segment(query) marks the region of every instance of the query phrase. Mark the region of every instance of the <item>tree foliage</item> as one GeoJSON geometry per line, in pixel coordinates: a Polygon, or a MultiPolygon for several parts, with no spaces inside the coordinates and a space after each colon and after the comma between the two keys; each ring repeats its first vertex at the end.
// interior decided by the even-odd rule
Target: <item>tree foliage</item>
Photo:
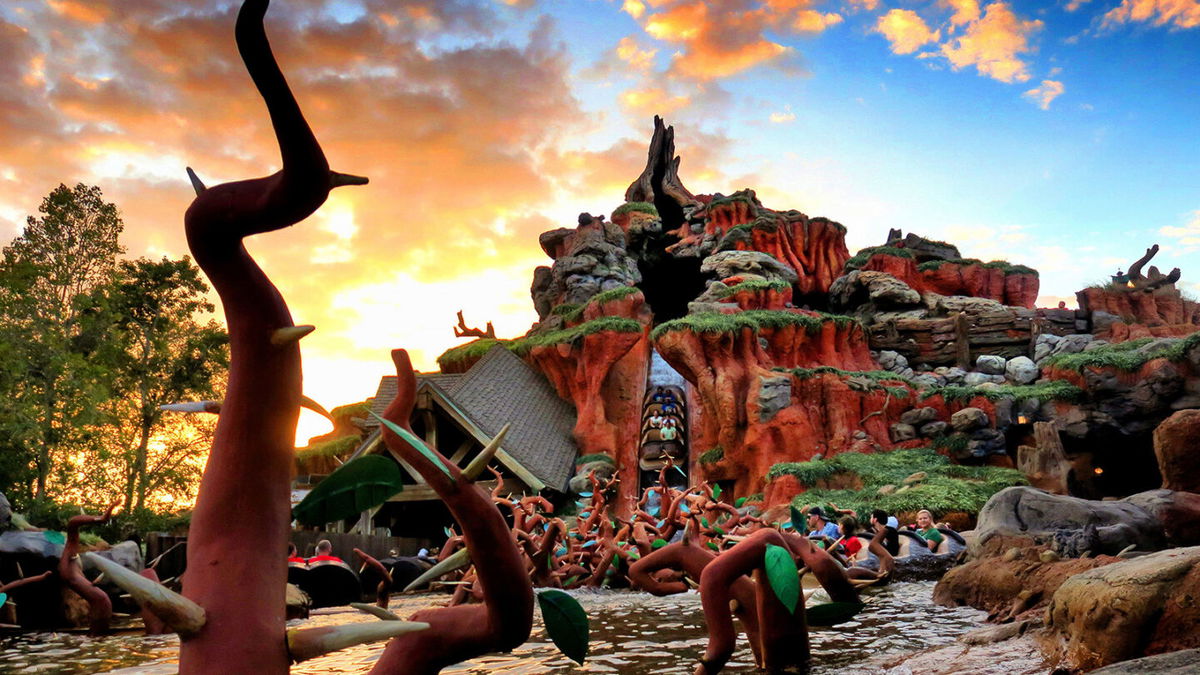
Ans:
{"type": "Polygon", "coordinates": [[[0,273],[0,490],[28,508],[56,499],[97,506],[121,497],[132,512],[146,509],[155,493],[186,499],[193,495],[216,418],[196,419],[160,411],[159,405],[184,400],[219,398],[228,363],[227,338],[222,327],[212,320],[208,291],[197,267],[186,257],[178,260],[120,259],[122,221],[115,205],[104,202],[100,189],[79,184],[74,188],[59,186],[43,201],[39,217],[30,217],[24,232],[4,249],[0,273]]]}

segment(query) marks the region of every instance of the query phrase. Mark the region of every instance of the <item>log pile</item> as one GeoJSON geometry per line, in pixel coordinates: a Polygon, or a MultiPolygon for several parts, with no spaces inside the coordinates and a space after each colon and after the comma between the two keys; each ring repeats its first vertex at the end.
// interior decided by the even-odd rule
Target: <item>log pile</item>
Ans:
{"type": "Polygon", "coordinates": [[[1079,332],[1080,323],[1084,326],[1088,323],[1073,310],[1033,310],[1011,307],[1003,310],[976,313],[960,312],[941,318],[893,318],[871,324],[868,328],[870,346],[875,350],[892,350],[904,355],[912,365],[948,366],[954,365],[969,369],[980,354],[991,354],[1005,357],[1030,356],[1039,334],[1066,335],[1079,332]]]}

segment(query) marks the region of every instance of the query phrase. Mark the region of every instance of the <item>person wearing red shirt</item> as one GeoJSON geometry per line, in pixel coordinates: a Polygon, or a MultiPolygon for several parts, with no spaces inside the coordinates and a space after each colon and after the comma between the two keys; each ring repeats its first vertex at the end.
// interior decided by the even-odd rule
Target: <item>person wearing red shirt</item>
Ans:
{"type": "Polygon", "coordinates": [[[316,555],[306,561],[310,564],[316,562],[330,561],[339,562],[345,562],[340,558],[332,554],[332,543],[328,540],[320,540],[316,547],[316,555]]]}
{"type": "Polygon", "coordinates": [[[294,543],[289,543],[288,548],[288,563],[291,564],[293,563],[306,564],[307,560],[299,555],[296,547],[294,543]]]}

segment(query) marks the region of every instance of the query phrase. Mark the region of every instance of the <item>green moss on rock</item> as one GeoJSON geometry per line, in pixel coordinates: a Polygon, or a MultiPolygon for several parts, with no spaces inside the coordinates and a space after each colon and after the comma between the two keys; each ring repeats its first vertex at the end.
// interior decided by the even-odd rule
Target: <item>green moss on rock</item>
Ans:
{"type": "Polygon", "coordinates": [[[569,328],[511,340],[481,339],[448,350],[439,356],[437,360],[442,370],[459,363],[480,358],[496,344],[500,344],[519,356],[527,355],[534,347],[568,343],[585,336],[604,331],[629,333],[642,331],[642,325],[635,320],[618,317],[601,317],[594,320],[569,328]]]}
{"type": "Polygon", "coordinates": [[[763,328],[779,329],[790,326],[801,327],[810,332],[818,332],[825,323],[833,322],[840,327],[856,323],[857,319],[848,316],[822,313],[814,315],[778,310],[751,310],[729,314],[706,312],[689,315],[682,318],[666,322],[655,328],[652,334],[652,339],[658,339],[667,332],[676,331],[689,331],[697,333],[733,333],[747,328],[756,333],[763,328]]]}
{"type": "Polygon", "coordinates": [[[794,505],[835,503],[842,508],[851,508],[862,514],[878,507],[892,513],[929,509],[938,515],[953,511],[978,512],[992,495],[1005,487],[1027,484],[1023,476],[1018,470],[995,467],[974,467],[954,465],[930,447],[873,454],[844,453],[829,459],[798,463],[775,464],[767,475],[769,480],[782,475],[791,475],[807,487],[836,474],[853,474],[862,481],[862,490],[841,489],[837,490],[810,489],[795,498],[794,505]],[[925,472],[928,476],[905,490],[881,495],[878,490],[886,485],[901,485],[906,477],[918,472],[925,472]]]}
{"type": "Polygon", "coordinates": [[[716,294],[720,298],[726,298],[741,292],[765,292],[770,291],[781,292],[791,288],[790,284],[784,281],[778,280],[768,280],[756,279],[741,282],[731,287],[728,287],[716,294]]]}
{"type": "Polygon", "coordinates": [[[1162,348],[1148,352],[1142,351],[1141,348],[1153,341],[1153,337],[1106,345],[1075,354],[1062,354],[1050,357],[1043,362],[1043,367],[1051,366],[1082,373],[1085,368],[1104,368],[1109,367],[1126,371],[1135,371],[1152,359],[1163,358],[1173,362],[1183,360],[1191,349],[1200,346],[1200,331],[1162,348]]]}
{"type": "Polygon", "coordinates": [[[354,450],[361,440],[359,436],[349,435],[314,444],[298,450],[295,455],[297,460],[302,462],[321,457],[341,456],[354,450]]]}
{"type": "Polygon", "coordinates": [[[933,260],[921,263],[916,267],[920,272],[935,270],[946,264],[951,264],[963,266],[975,265],[989,269],[1001,269],[1005,275],[1022,274],[1039,276],[1039,272],[1035,269],[1023,265],[1013,264],[1006,261],[997,260],[986,262],[976,259],[954,259],[952,260],[933,260]]]}
{"type": "Polygon", "coordinates": [[[1077,401],[1082,395],[1082,390],[1067,382],[1059,380],[1048,380],[1029,385],[1013,385],[1007,384],[992,386],[975,386],[959,385],[935,386],[925,389],[921,396],[923,400],[939,394],[948,402],[965,402],[977,397],[983,397],[990,401],[997,401],[1008,397],[1018,402],[1032,399],[1044,403],[1050,401],[1077,401]]]}
{"type": "Polygon", "coordinates": [[[637,212],[646,213],[658,217],[659,214],[654,204],[647,202],[628,202],[617,207],[611,214],[611,218],[615,219],[619,216],[631,212],[637,212]]]}
{"type": "Polygon", "coordinates": [[[712,464],[718,462],[724,458],[724,449],[722,446],[718,445],[700,455],[699,462],[702,464],[712,464]]]}
{"type": "Polygon", "coordinates": [[[913,259],[914,257],[913,253],[906,249],[884,246],[865,248],[856,253],[856,255],[848,259],[843,270],[847,272],[860,269],[865,266],[870,258],[875,255],[889,255],[902,258],[913,259]]]}

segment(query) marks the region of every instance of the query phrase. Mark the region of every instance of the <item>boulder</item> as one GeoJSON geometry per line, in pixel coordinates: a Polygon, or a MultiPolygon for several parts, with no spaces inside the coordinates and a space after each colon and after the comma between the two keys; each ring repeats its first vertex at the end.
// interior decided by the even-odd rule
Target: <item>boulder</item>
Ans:
{"type": "Polygon", "coordinates": [[[1039,369],[1033,360],[1025,356],[1018,356],[1008,361],[1005,366],[1005,374],[1007,379],[1011,382],[1018,385],[1025,385],[1034,382],[1039,377],[1039,369]]]}
{"type": "Polygon", "coordinates": [[[1086,571],[1067,579],[1054,594],[1047,611],[1047,626],[1065,639],[1060,652],[1068,668],[1088,670],[1139,656],[1200,647],[1200,632],[1194,629],[1200,622],[1200,559],[1200,546],[1168,550],[1086,571]]]}
{"type": "Polygon", "coordinates": [[[995,375],[978,372],[967,372],[963,379],[963,384],[976,387],[986,384],[1000,384],[1005,382],[1004,375],[995,375]]]}
{"type": "Polygon", "coordinates": [[[950,424],[956,431],[967,432],[986,427],[989,422],[988,414],[979,408],[972,407],[968,407],[955,412],[951,417],[950,424]]]}
{"type": "Polygon", "coordinates": [[[890,435],[892,442],[898,443],[916,438],[916,429],[911,424],[897,423],[890,426],[890,435]]]}
{"type": "Polygon", "coordinates": [[[983,457],[994,454],[1004,454],[1006,450],[1006,438],[1003,432],[996,429],[984,428],[976,430],[969,435],[971,439],[968,445],[972,457],[983,457]]]}
{"type": "Polygon", "coordinates": [[[34,531],[9,531],[0,534],[0,556],[17,555],[28,555],[57,560],[63,551],[62,534],[56,532],[34,531]]]}
{"type": "Polygon", "coordinates": [[[1153,435],[1155,453],[1163,480],[1162,487],[1166,489],[1193,492],[1200,492],[1200,410],[1193,409],[1177,411],[1157,426],[1153,435]]]}
{"type": "Polygon", "coordinates": [[[935,420],[922,425],[919,430],[919,434],[926,438],[932,438],[944,435],[949,427],[947,423],[939,420],[935,420]]]}
{"type": "Polygon", "coordinates": [[[0,531],[6,530],[10,527],[12,515],[12,509],[9,502],[3,493],[0,493],[0,531]]]}
{"type": "Polygon", "coordinates": [[[937,410],[932,407],[926,406],[924,407],[911,409],[902,414],[899,422],[918,427],[928,422],[937,420],[938,416],[937,410]]]}
{"type": "Polygon", "coordinates": [[[1161,521],[1137,502],[1137,496],[1118,501],[1097,501],[1047,493],[1033,487],[1009,487],[993,495],[980,512],[976,528],[981,546],[994,537],[1010,536],[1026,537],[1037,543],[1049,544],[1054,550],[1066,557],[1079,557],[1086,553],[1114,555],[1131,545],[1142,551],[1155,551],[1166,545],[1167,541],[1161,521]]]}
{"type": "Polygon", "coordinates": [[[993,355],[980,355],[976,361],[976,370],[982,373],[992,375],[1005,375],[1006,361],[1004,357],[993,355]]]}
{"type": "Polygon", "coordinates": [[[793,285],[799,278],[795,270],[777,260],[769,254],[757,251],[724,251],[706,257],[701,266],[701,272],[715,276],[718,280],[745,274],[753,274],[768,280],[780,280],[793,285]]]}
{"type": "Polygon", "coordinates": [[[1092,671],[1089,675],[1193,675],[1200,672],[1200,649],[1188,649],[1160,654],[1121,662],[1092,671]]]}

